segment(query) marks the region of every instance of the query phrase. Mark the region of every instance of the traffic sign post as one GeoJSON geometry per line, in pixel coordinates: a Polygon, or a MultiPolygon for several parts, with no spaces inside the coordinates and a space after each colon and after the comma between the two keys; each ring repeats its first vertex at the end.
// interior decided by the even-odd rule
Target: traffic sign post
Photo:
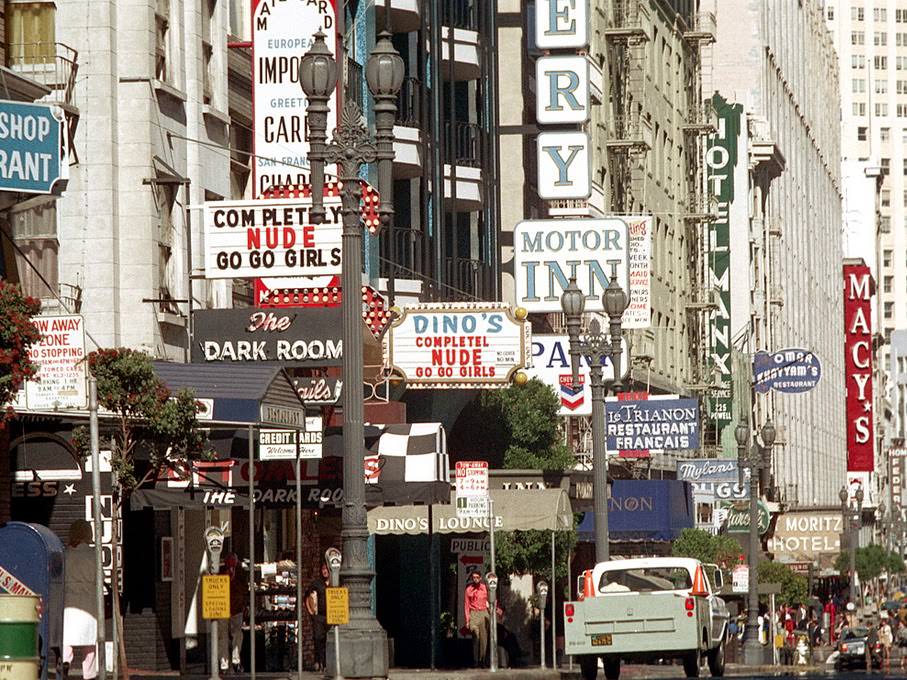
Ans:
{"type": "Polygon", "coordinates": [[[230,618],[230,587],[228,575],[202,575],[202,619],[217,620],[230,618]]]}

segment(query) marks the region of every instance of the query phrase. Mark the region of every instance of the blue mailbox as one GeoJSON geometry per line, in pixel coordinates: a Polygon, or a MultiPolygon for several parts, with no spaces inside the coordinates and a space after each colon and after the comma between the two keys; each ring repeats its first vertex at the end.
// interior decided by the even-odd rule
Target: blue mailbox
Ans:
{"type": "Polygon", "coordinates": [[[41,680],[47,680],[50,650],[54,651],[57,660],[61,654],[64,600],[64,547],[59,538],[45,526],[18,522],[10,522],[0,528],[0,593],[33,594],[40,596],[43,602],[43,614],[40,625],[41,680]]]}

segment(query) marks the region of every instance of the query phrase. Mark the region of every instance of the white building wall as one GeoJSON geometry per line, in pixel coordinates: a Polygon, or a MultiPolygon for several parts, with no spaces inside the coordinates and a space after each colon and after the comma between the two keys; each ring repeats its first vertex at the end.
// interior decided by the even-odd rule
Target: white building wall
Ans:
{"type": "MultiPolygon", "coordinates": [[[[57,38],[80,52],[80,67],[75,98],[81,115],[75,141],[79,164],[72,167],[69,188],[57,204],[60,251],[60,281],[80,284],[87,330],[103,347],[126,346],[144,349],[158,356],[182,360],[187,304],[176,305],[170,314],[159,311],[159,305],[141,300],[159,298],[162,285],[173,298],[184,299],[188,296],[185,203],[201,204],[207,196],[230,196],[229,153],[215,146],[228,147],[228,118],[219,112],[227,109],[226,57],[227,11],[226,3],[135,0],[102,3],[76,0],[57,6],[57,38]],[[153,189],[145,180],[170,176],[189,178],[191,195],[178,186],[170,214],[173,225],[170,259],[162,273],[159,252],[161,218],[153,189]],[[158,47],[156,13],[167,13],[167,76],[157,79],[156,63],[158,47]],[[205,105],[203,34],[212,45],[211,100],[205,105]],[[203,15],[213,8],[209,30],[203,30],[203,15]]],[[[195,284],[196,306],[229,305],[228,286],[195,284]]],[[[202,237],[198,218],[192,233],[196,268],[202,261],[202,237]]]]}
{"type": "Polygon", "coordinates": [[[787,499],[805,505],[838,504],[837,493],[844,481],[846,463],[842,348],[841,245],[840,144],[838,134],[838,83],[832,42],[826,31],[818,1],[765,3],[759,0],[722,0],[718,5],[718,39],[715,49],[715,89],[733,101],[742,102],[751,118],[765,120],[760,127],[783,155],[786,169],[770,186],[765,217],[766,224],[780,229],[780,236],[752,246],[768,249],[764,258],[755,253],[752,262],[766,261],[770,267],[768,294],[780,304],[769,305],[763,337],[765,346],[751,349],[809,348],[818,354],[823,366],[822,382],[811,392],[797,395],[774,395],[756,400],[755,423],[757,429],[770,415],[781,430],[774,452],[775,483],[787,499]]]}

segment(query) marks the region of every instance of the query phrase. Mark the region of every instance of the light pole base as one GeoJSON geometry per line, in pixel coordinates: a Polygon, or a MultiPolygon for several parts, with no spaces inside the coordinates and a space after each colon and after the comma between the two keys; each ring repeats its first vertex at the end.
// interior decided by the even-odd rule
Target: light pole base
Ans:
{"type": "Polygon", "coordinates": [[[758,633],[754,639],[745,639],[743,645],[743,656],[744,664],[748,666],[756,666],[763,665],[765,655],[763,646],[758,640],[758,633]]]}
{"type": "Polygon", "coordinates": [[[354,628],[347,625],[339,627],[339,656],[335,651],[335,636],[332,631],[327,637],[326,656],[328,677],[337,677],[337,672],[335,659],[340,658],[340,675],[345,678],[387,678],[389,665],[387,637],[386,632],[379,625],[372,628],[354,628]]]}

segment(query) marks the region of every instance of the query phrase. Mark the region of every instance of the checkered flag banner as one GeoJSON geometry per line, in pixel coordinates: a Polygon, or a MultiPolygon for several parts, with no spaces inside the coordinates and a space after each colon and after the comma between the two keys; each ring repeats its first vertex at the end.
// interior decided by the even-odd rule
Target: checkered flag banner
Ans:
{"type": "Polygon", "coordinates": [[[380,495],[385,503],[401,504],[414,503],[449,502],[450,470],[445,431],[440,422],[380,425],[379,437],[367,441],[368,449],[365,460],[365,472],[368,496],[380,495]]]}

